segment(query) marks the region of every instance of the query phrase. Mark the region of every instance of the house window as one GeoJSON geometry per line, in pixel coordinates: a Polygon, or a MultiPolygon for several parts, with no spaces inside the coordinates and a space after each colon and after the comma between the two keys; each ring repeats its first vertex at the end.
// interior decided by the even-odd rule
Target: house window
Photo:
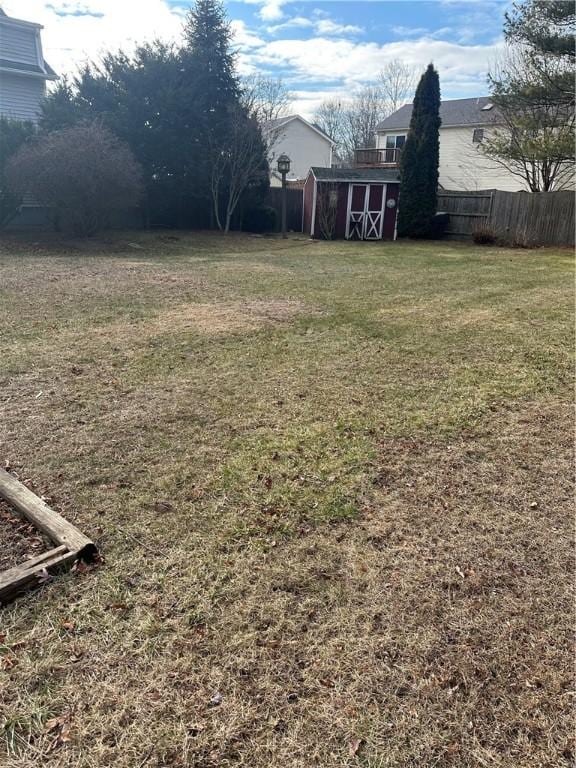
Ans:
{"type": "Polygon", "coordinates": [[[484,129],[482,128],[478,128],[473,130],[473,137],[472,139],[474,143],[481,143],[484,137],[484,129]]]}
{"type": "Polygon", "coordinates": [[[405,145],[406,135],[402,134],[403,135],[390,135],[386,136],[386,149],[400,149],[405,145]]]}

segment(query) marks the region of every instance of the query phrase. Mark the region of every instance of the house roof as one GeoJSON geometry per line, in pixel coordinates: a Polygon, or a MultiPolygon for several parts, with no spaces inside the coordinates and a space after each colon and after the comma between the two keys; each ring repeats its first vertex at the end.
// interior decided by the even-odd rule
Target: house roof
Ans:
{"type": "MultiPolygon", "coordinates": [[[[472,125],[482,125],[494,122],[498,114],[495,107],[486,108],[492,104],[490,97],[485,96],[472,98],[442,101],[440,108],[441,127],[450,127],[472,125]]],[[[379,132],[394,129],[408,129],[412,114],[413,104],[407,104],[379,123],[376,129],[379,132]]]]}
{"type": "MultiPolygon", "coordinates": [[[[19,74],[28,74],[48,80],[55,80],[59,78],[56,73],[44,59],[38,59],[38,63],[33,64],[4,58],[0,56],[0,71],[4,71],[13,72],[19,74]]],[[[40,31],[43,27],[39,24],[9,17],[4,10],[0,6],[0,25],[4,28],[23,27],[29,30],[39,39],[40,31]]],[[[36,49],[40,50],[39,44],[36,49]]]]}
{"type": "Polygon", "coordinates": [[[289,123],[295,120],[299,120],[315,131],[332,144],[335,144],[334,140],[319,127],[316,123],[312,123],[308,121],[300,115],[296,114],[288,116],[270,120],[263,123],[262,126],[263,130],[270,131],[278,130],[289,123]]]}
{"type": "Polygon", "coordinates": [[[380,168],[335,168],[311,167],[311,172],[318,181],[348,181],[371,182],[399,182],[400,178],[398,169],[380,168]]]}
{"type": "Polygon", "coordinates": [[[44,60],[44,69],[37,65],[29,64],[0,58],[0,70],[13,70],[17,72],[27,72],[47,76],[48,79],[57,78],[57,75],[47,62],[44,60]]]}

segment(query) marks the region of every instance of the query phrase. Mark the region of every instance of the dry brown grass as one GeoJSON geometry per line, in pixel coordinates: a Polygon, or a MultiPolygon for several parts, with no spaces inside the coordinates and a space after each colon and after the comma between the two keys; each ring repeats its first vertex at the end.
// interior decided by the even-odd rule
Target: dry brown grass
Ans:
{"type": "Polygon", "coordinates": [[[298,245],[234,238],[227,241],[195,237],[163,242],[164,260],[153,255],[162,240],[144,238],[142,260],[113,242],[98,253],[59,257],[49,251],[0,259],[5,313],[0,456],[36,483],[55,507],[99,541],[107,562],[92,572],[67,574],[3,610],[0,634],[0,705],[4,730],[3,763],[12,768],[51,767],[343,768],[478,768],[564,768],[571,764],[572,495],[571,314],[570,264],[563,253],[530,254],[441,246],[298,245]]]}

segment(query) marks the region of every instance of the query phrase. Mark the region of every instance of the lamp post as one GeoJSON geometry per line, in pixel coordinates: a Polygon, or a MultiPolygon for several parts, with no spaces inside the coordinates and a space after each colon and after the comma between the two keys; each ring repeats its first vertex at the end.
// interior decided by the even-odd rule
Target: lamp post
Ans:
{"type": "Polygon", "coordinates": [[[290,170],[291,159],[285,154],[283,154],[278,157],[277,165],[278,171],[282,177],[282,236],[285,240],[287,236],[286,228],[287,196],[286,177],[290,170]]]}

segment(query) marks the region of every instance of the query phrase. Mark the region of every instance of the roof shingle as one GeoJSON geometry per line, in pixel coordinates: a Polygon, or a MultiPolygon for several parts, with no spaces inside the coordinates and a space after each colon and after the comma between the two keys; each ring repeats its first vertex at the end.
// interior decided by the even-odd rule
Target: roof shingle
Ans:
{"type": "Polygon", "coordinates": [[[379,182],[398,182],[400,178],[398,169],[380,168],[336,168],[312,167],[311,170],[317,181],[340,181],[379,182]]]}
{"type": "MultiPolygon", "coordinates": [[[[490,97],[485,96],[473,98],[442,101],[440,108],[441,127],[449,127],[469,125],[486,125],[497,121],[498,112],[495,107],[483,109],[492,103],[490,97]]],[[[408,129],[412,113],[413,104],[409,104],[402,107],[377,125],[377,132],[395,129],[408,129]]]]}

